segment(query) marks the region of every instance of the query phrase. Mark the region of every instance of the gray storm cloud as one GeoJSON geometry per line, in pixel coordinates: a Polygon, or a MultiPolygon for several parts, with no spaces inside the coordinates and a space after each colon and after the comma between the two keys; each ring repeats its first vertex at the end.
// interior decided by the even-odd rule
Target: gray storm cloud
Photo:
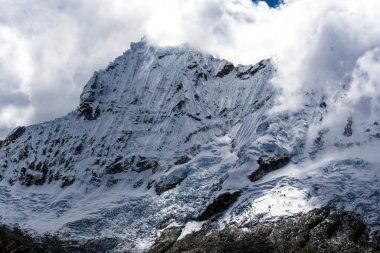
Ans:
{"type": "Polygon", "coordinates": [[[264,3],[254,4],[248,0],[165,0],[159,1],[137,0],[115,0],[107,1],[95,0],[69,1],[19,0],[0,0],[0,129],[44,121],[65,114],[77,106],[81,89],[94,71],[105,66],[129,47],[129,43],[145,36],[153,43],[164,46],[186,43],[201,50],[237,63],[248,64],[271,57],[279,70],[272,83],[282,91],[276,110],[293,110],[304,102],[304,92],[313,91],[320,97],[335,93],[342,87],[346,87],[346,97],[336,110],[343,110],[348,114],[363,110],[363,105],[369,103],[366,110],[373,116],[378,108],[378,92],[358,93],[367,90],[368,84],[377,91],[379,72],[377,57],[380,44],[380,30],[377,25],[380,14],[380,2],[376,0],[318,0],[289,0],[276,9],[271,9],[264,3]]]}

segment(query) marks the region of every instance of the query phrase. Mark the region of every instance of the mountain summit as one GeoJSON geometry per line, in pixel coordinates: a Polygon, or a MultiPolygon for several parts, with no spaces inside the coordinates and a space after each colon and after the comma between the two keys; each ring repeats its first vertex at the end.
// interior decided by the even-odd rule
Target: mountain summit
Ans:
{"type": "MultiPolygon", "coordinates": [[[[292,216],[307,220],[320,218],[322,226],[325,219],[342,220],[328,239],[339,235],[333,234],[360,230],[354,242],[365,239],[369,232],[375,229],[379,218],[378,173],[370,161],[352,154],[353,150],[362,145],[372,145],[378,141],[376,134],[360,135],[354,118],[348,118],[339,135],[327,138],[333,131],[322,129],[312,138],[308,131],[320,123],[328,112],[328,104],[310,96],[310,102],[295,112],[275,112],[271,111],[279,93],[269,82],[277,71],[270,60],[264,60],[254,65],[235,65],[225,60],[220,60],[186,46],[161,48],[142,41],[131,44],[131,48],[104,69],[96,72],[85,86],[77,109],[65,116],[51,121],[26,127],[18,127],[0,143],[0,221],[7,226],[17,224],[28,231],[55,234],[63,240],[80,239],[81,244],[96,240],[104,251],[145,251],[153,245],[152,252],[165,252],[177,241],[199,237],[205,231],[213,236],[227,229],[257,229],[259,221],[275,222],[280,218],[292,216]],[[352,228],[342,229],[348,220],[355,221],[371,229],[352,228]],[[342,156],[327,157],[330,153],[344,151],[342,156]],[[310,217],[296,216],[311,211],[310,217]]],[[[370,131],[378,131],[378,124],[371,124],[370,131]]],[[[179,242],[178,251],[184,250],[179,242]]]]}

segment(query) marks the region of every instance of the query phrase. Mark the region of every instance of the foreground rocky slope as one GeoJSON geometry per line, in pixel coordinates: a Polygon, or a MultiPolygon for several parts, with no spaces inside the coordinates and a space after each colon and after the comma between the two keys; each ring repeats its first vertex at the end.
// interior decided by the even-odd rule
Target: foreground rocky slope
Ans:
{"type": "Polygon", "coordinates": [[[316,209],[306,214],[300,214],[293,217],[286,217],[274,222],[252,224],[250,228],[240,229],[232,226],[217,232],[212,232],[213,228],[212,222],[205,224],[201,230],[185,237],[177,241],[180,234],[180,228],[174,227],[165,230],[149,252],[153,253],[157,252],[280,252],[380,252],[380,236],[376,235],[369,241],[368,228],[358,216],[351,213],[343,212],[331,213],[326,209],[316,209]]]}
{"type": "MultiPolygon", "coordinates": [[[[311,239],[304,246],[305,250],[315,249],[318,240],[326,240],[326,249],[334,250],[349,242],[343,240],[332,246],[336,233],[359,233],[358,237],[349,239],[354,249],[370,250],[369,242],[379,228],[380,191],[378,163],[369,155],[357,150],[378,150],[380,128],[378,122],[358,122],[355,117],[345,118],[335,129],[322,124],[333,102],[324,94],[306,94],[308,102],[295,111],[272,111],[279,92],[269,83],[276,71],[271,60],[264,60],[254,65],[238,66],[186,47],[170,48],[159,48],[143,41],[131,44],[131,48],[103,70],[96,72],[84,88],[78,109],[62,118],[40,124],[15,129],[0,145],[0,222],[9,225],[17,225],[31,233],[39,235],[48,233],[69,244],[76,241],[82,246],[94,243],[108,248],[104,251],[146,252],[161,234],[169,233],[177,241],[169,250],[185,250],[195,247],[202,251],[213,248],[221,250],[230,249],[216,247],[221,237],[243,237],[242,246],[261,235],[278,234],[263,242],[267,250],[287,250],[279,247],[281,237],[291,232],[300,240],[306,240],[303,225],[310,216],[304,214],[316,208],[329,207],[329,213],[316,215],[339,220],[339,226],[328,236],[312,237],[312,228],[308,228],[311,239]],[[345,227],[346,217],[359,224],[358,228],[345,227]],[[278,217],[299,217],[294,221],[278,217]],[[283,225],[289,230],[276,230],[283,225]]],[[[298,242],[289,240],[290,249],[300,249],[298,242]]],[[[151,250],[166,248],[159,241],[151,250]]],[[[342,89],[340,96],[345,97],[342,89]]]]}
{"type": "MultiPolygon", "coordinates": [[[[368,228],[358,216],[347,212],[330,213],[328,209],[317,209],[305,214],[300,214],[293,217],[282,218],[274,222],[252,224],[251,228],[241,229],[231,227],[212,233],[213,227],[212,221],[204,224],[203,229],[177,241],[183,227],[173,227],[165,229],[149,251],[150,253],[173,252],[277,252],[281,253],[292,252],[380,252],[380,234],[375,234],[370,241],[368,228]]],[[[0,230],[0,252],[8,253],[27,252],[51,253],[60,252],[107,252],[114,247],[115,241],[111,239],[94,240],[83,243],[76,241],[62,241],[56,237],[46,235],[40,238],[33,238],[18,229],[10,229],[3,226],[0,230]]]]}

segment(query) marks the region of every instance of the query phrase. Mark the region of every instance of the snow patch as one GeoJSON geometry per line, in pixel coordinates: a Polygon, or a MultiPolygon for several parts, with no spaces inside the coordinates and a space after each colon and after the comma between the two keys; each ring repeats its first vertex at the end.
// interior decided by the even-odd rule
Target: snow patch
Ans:
{"type": "Polygon", "coordinates": [[[191,222],[187,222],[181,233],[181,234],[177,240],[181,240],[182,239],[186,236],[193,233],[201,230],[203,225],[206,222],[197,222],[193,221],[191,222]]]}

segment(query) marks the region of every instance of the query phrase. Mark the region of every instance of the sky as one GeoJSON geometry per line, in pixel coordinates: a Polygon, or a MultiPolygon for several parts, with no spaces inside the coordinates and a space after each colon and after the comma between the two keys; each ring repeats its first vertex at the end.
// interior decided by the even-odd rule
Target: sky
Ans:
{"type": "Polygon", "coordinates": [[[380,115],[380,77],[379,73],[380,53],[380,31],[378,24],[380,13],[380,1],[376,0],[286,0],[276,8],[272,8],[262,1],[255,3],[249,0],[164,0],[160,1],[142,0],[50,0],[0,0],[0,137],[15,126],[33,124],[63,116],[77,107],[82,89],[95,70],[103,68],[129,48],[130,43],[145,37],[153,44],[161,46],[173,46],[185,43],[197,49],[231,61],[236,64],[253,64],[263,59],[271,58],[279,71],[271,82],[281,93],[277,103],[277,110],[294,110],[304,103],[305,92],[313,92],[319,96],[326,96],[332,101],[339,95],[337,91],[345,87],[345,99],[334,110],[345,115],[356,113],[372,119],[380,115]]]}
{"type": "MultiPolygon", "coordinates": [[[[269,6],[273,8],[273,7],[277,7],[281,2],[281,0],[265,0],[265,1],[268,5],[269,6]]],[[[257,1],[253,0],[253,2],[258,2],[257,0],[255,0],[257,1]]]]}

